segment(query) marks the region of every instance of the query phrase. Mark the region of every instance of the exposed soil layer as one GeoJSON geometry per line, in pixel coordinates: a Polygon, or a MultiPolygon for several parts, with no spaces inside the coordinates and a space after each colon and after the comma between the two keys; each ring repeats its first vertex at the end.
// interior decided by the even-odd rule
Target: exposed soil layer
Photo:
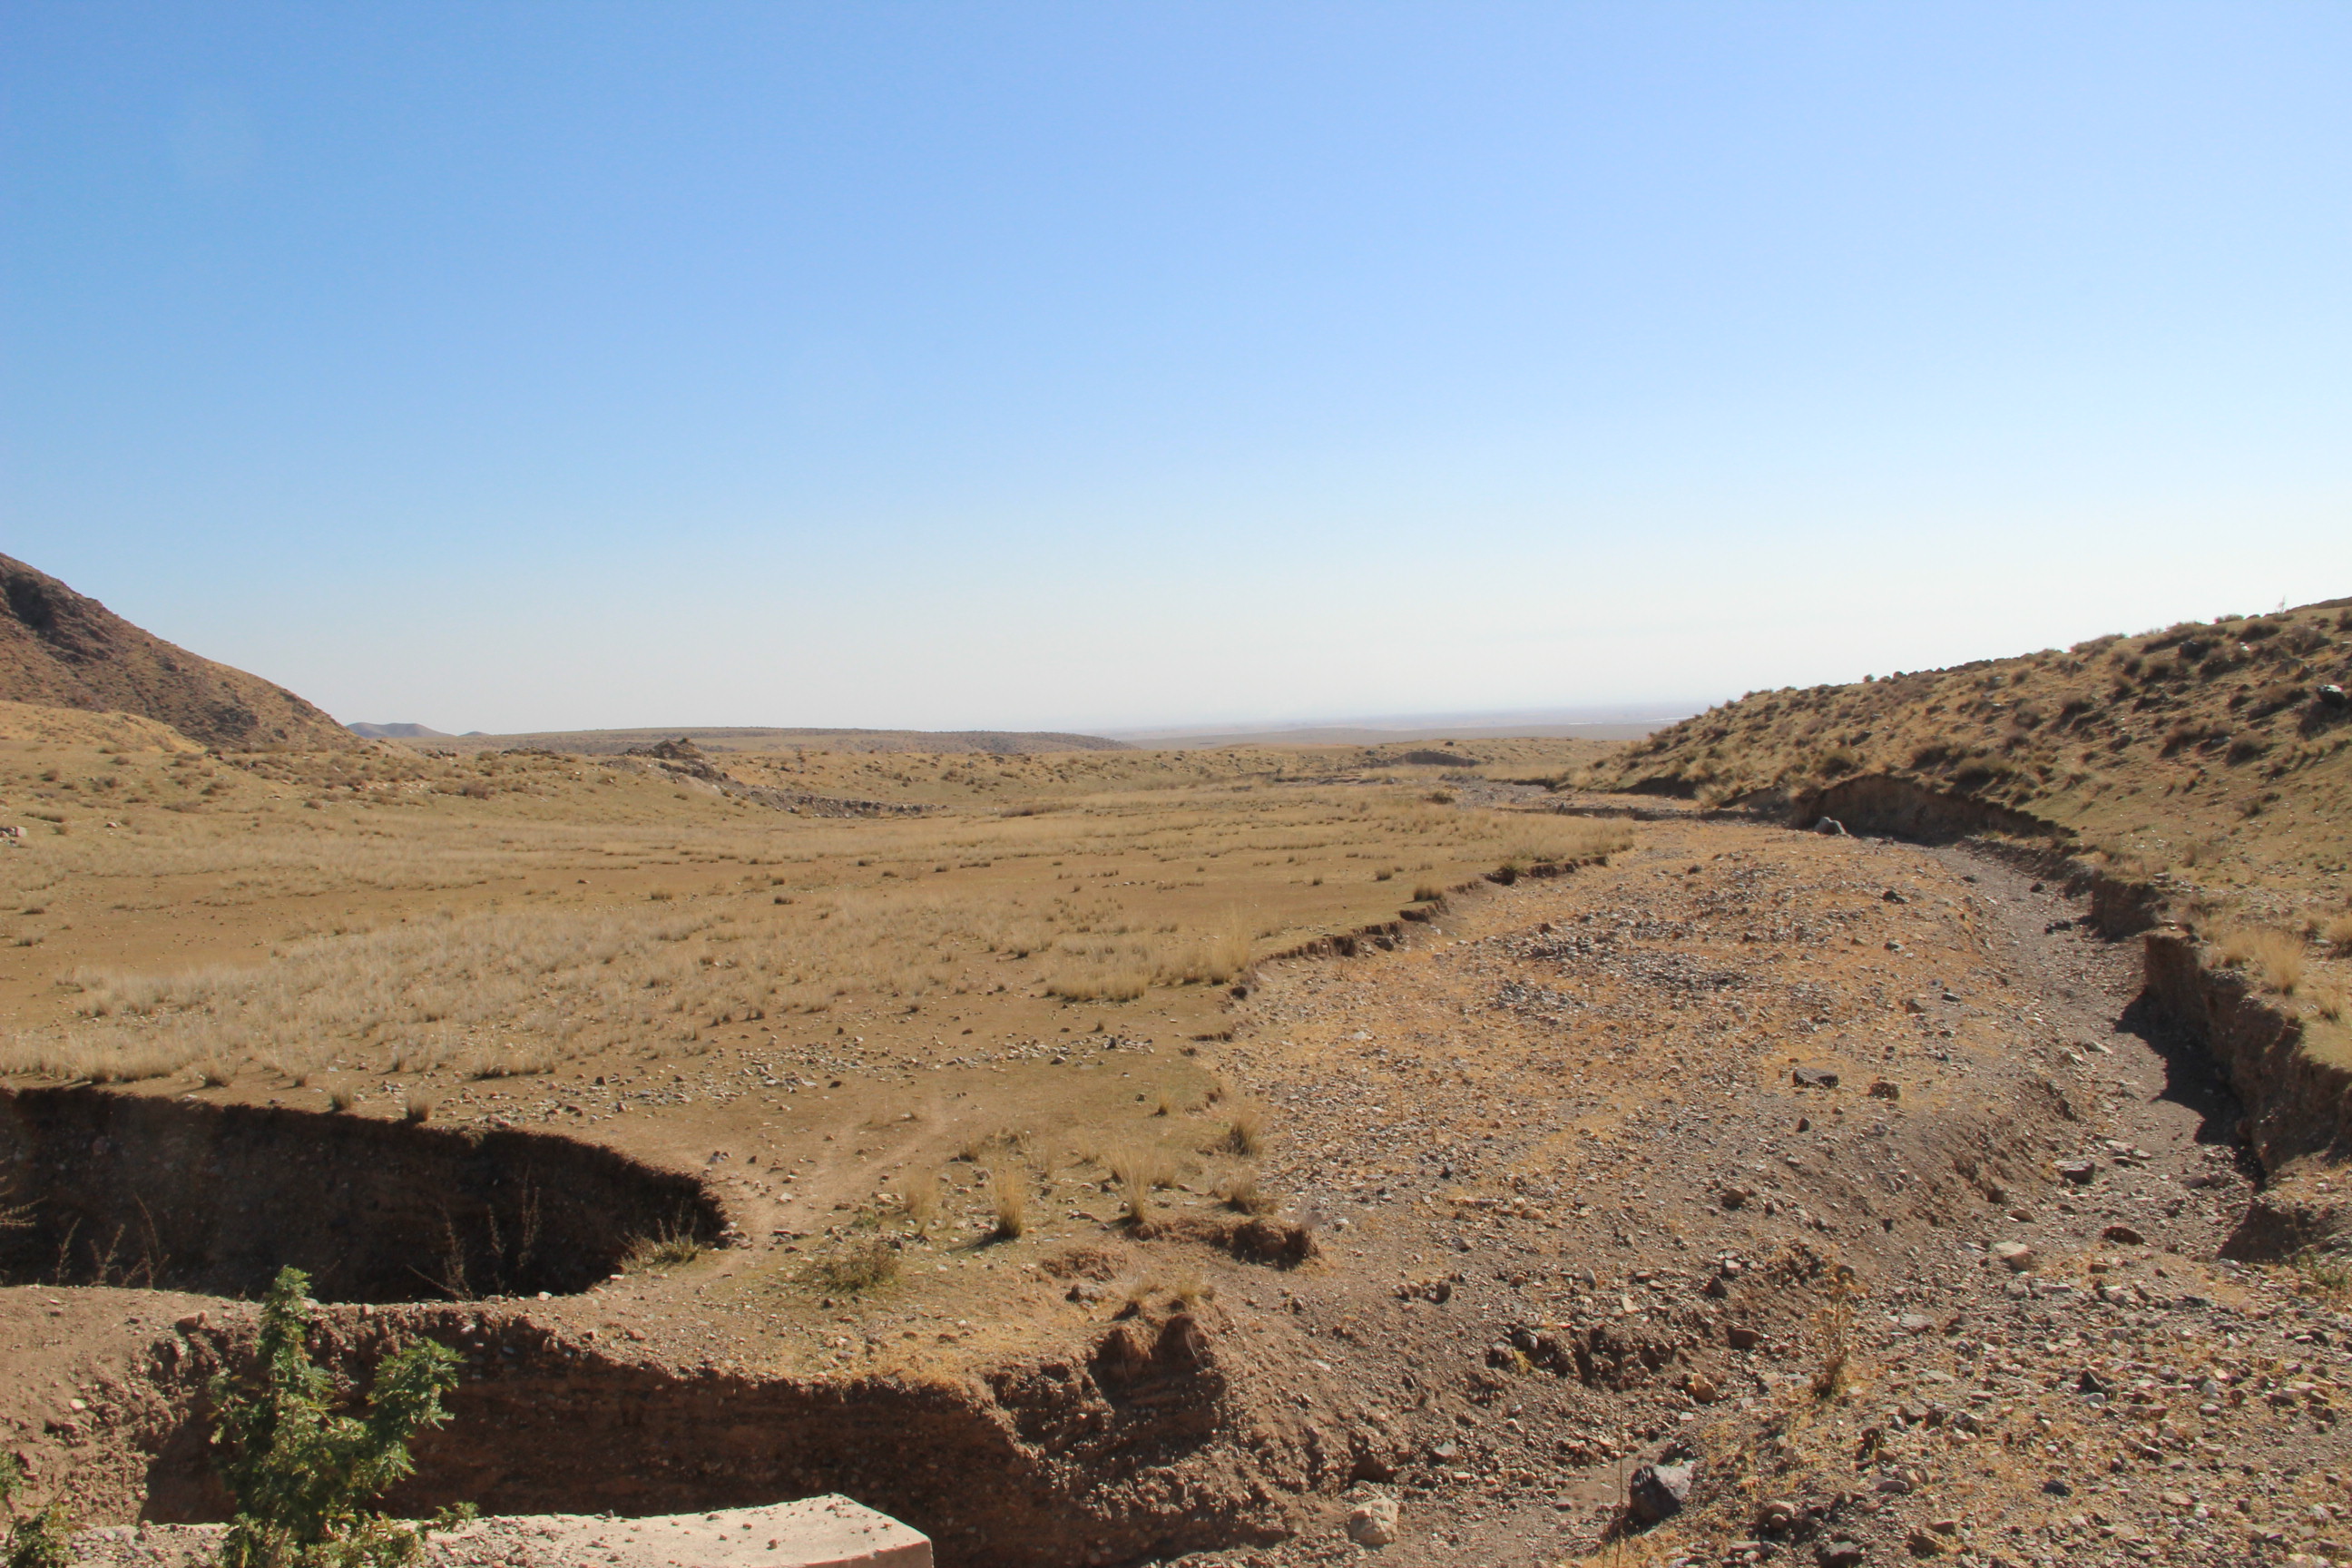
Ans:
{"type": "MultiPolygon", "coordinates": [[[[458,1347],[468,1360],[449,1425],[418,1441],[419,1475],[388,1500],[395,1510],[420,1515],[463,1500],[494,1514],[593,1510],[634,1518],[748,1506],[838,1490],[907,1521],[940,1542],[943,1560],[982,1564],[1127,1560],[1282,1535],[1286,1527],[1263,1483],[1220,1440],[1248,1419],[1213,1313],[1141,1313],[1066,1354],[1048,1353],[978,1379],[892,1376],[801,1379],[664,1364],[551,1326],[531,1310],[495,1307],[335,1313],[314,1347],[362,1385],[383,1354],[418,1335],[458,1347]]],[[[149,1427],[145,1517],[172,1521],[221,1520],[229,1503],[211,1476],[204,1390],[213,1373],[250,1355],[253,1320],[242,1310],[190,1326],[152,1349],[144,1374],[163,1399],[149,1427]]]]}
{"type": "Polygon", "coordinates": [[[1892,836],[1921,843],[1948,843],[1977,835],[1995,833],[2028,837],[2064,837],[2070,831],[2022,812],[1893,775],[1871,774],[1845,779],[1799,797],[1792,806],[1792,820],[1799,827],[1812,827],[1830,818],[1850,831],[1892,836]]]}
{"type": "Polygon", "coordinates": [[[654,1168],[604,1147],[556,1136],[519,1131],[463,1132],[339,1115],[68,1089],[0,1089],[0,1190],[26,1209],[25,1228],[0,1231],[0,1278],[13,1283],[131,1284],[233,1297],[258,1295],[282,1266],[303,1268],[322,1300],[383,1302],[582,1290],[614,1273],[633,1247],[652,1237],[718,1242],[726,1224],[719,1205],[697,1177],[654,1168]]]}

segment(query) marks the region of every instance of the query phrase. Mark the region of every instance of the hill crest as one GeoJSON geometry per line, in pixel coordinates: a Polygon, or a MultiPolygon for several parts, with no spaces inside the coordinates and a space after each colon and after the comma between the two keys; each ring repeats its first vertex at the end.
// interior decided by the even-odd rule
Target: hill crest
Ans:
{"type": "Polygon", "coordinates": [[[322,749],[359,743],[327,714],[295,694],[256,676],[203,658],[152,635],[58,580],[13,558],[0,554],[0,700],[89,711],[130,713],[162,722],[201,743],[226,750],[322,749]]]}

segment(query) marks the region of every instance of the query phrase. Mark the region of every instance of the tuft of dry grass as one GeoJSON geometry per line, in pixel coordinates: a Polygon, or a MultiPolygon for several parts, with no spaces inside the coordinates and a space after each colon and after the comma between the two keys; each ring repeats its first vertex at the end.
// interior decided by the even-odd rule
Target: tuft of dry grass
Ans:
{"type": "Polygon", "coordinates": [[[2292,932],[2263,927],[2242,927],[2222,933],[2219,944],[2225,965],[2245,968],[2258,976],[2265,987],[2284,994],[2292,994],[2304,977],[2305,959],[2305,942],[2292,932]]]}
{"type": "Polygon", "coordinates": [[[349,1086],[338,1084],[328,1089],[327,1093],[329,1109],[333,1113],[348,1112],[355,1102],[355,1093],[349,1086]]]}
{"type": "Polygon", "coordinates": [[[1243,1173],[1230,1178],[1220,1186],[1219,1196],[1225,1206],[1236,1212],[1252,1215],[1260,1215],[1274,1212],[1279,1205],[1278,1201],[1261,1190],[1253,1175],[1243,1173]]]}
{"type": "Polygon", "coordinates": [[[1028,1225],[1029,1183],[1026,1166],[1006,1153],[1000,1153],[982,1164],[989,1184],[991,1210],[994,1223],[993,1236],[1001,1239],[1015,1239],[1024,1234],[1028,1225]]]}
{"type": "Polygon", "coordinates": [[[1245,1158],[1257,1158],[1264,1153],[1267,1142],[1261,1113],[1255,1107],[1242,1106],[1234,1110],[1225,1131],[1214,1144],[1214,1149],[1245,1158]]]}
{"type": "Polygon", "coordinates": [[[2321,925],[2317,934],[2341,952],[2352,952],[2352,912],[2347,912],[2329,919],[2321,925]]]}
{"type": "Polygon", "coordinates": [[[1165,1154],[1155,1149],[1132,1146],[1115,1152],[1108,1162],[1108,1170],[1119,1185],[1124,1216],[1130,1222],[1139,1225],[1148,1221],[1152,1211],[1154,1190],[1175,1183],[1175,1171],[1165,1154]]]}
{"type": "Polygon", "coordinates": [[[1822,1340],[1822,1361],[1811,1378],[1810,1389],[1816,1401],[1827,1402],[1841,1396],[1846,1390],[1851,1373],[1854,1312],[1851,1280],[1842,1272],[1833,1286],[1830,1301],[1818,1316],[1822,1340]]]}
{"type": "Polygon", "coordinates": [[[897,1196],[897,1207],[903,1220],[918,1237],[926,1236],[938,1217],[937,1173],[925,1172],[904,1178],[903,1189],[897,1196]]]}
{"type": "Polygon", "coordinates": [[[403,1110],[403,1121],[412,1124],[422,1124],[429,1121],[440,1103],[438,1092],[428,1086],[421,1085],[410,1085],[404,1090],[403,1110]]]}
{"type": "Polygon", "coordinates": [[[554,1072],[558,1064],[552,1052],[541,1047],[501,1046],[478,1051],[467,1058],[459,1070],[467,1078],[478,1081],[517,1077],[540,1076],[554,1072]]]}

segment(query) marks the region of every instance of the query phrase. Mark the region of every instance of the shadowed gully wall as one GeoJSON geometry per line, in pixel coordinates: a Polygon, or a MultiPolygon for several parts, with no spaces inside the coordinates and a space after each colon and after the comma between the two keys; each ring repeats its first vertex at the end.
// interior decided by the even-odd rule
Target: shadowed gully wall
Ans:
{"type": "Polygon", "coordinates": [[[73,1088],[0,1090],[0,1177],[11,1205],[29,1205],[28,1227],[0,1232],[0,1280],[142,1285],[231,1296],[257,1296],[284,1264],[307,1269],[320,1300],[381,1302],[583,1290],[611,1274],[638,1238],[676,1233],[714,1244],[726,1229],[721,1207],[695,1176],[647,1167],[611,1150],[556,1136],[517,1131],[478,1133],[275,1108],[227,1106],[73,1088]]]}

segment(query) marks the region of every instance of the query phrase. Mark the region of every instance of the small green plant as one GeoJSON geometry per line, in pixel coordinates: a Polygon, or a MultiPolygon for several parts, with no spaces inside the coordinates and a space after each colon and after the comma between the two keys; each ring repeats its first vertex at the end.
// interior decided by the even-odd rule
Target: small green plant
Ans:
{"type": "Polygon", "coordinates": [[[685,1266],[698,1258],[703,1248],[701,1241],[682,1225],[665,1225],[654,1233],[637,1237],[624,1254],[623,1269],[626,1272],[685,1266]]]}
{"type": "Polygon", "coordinates": [[[813,1268],[814,1281],[836,1291],[854,1294],[878,1288],[897,1278],[900,1261],[898,1253],[886,1241],[877,1238],[849,1246],[818,1262],[813,1268]]]}
{"type": "Polygon", "coordinates": [[[54,1501],[36,1512],[17,1513],[16,1497],[25,1479],[20,1461],[13,1455],[0,1455],[0,1511],[5,1514],[8,1526],[4,1548],[0,1548],[0,1561],[8,1568],[68,1568],[73,1559],[68,1541],[71,1519],[61,1502],[54,1501]]]}
{"type": "Polygon", "coordinates": [[[415,1468],[407,1446],[415,1436],[448,1419],[440,1399],[458,1384],[460,1357],[450,1348],[427,1340],[400,1350],[379,1363],[363,1416],[336,1412],[348,1396],[330,1370],[310,1362],[306,1342],[316,1310],[305,1298],[310,1279],[300,1269],[282,1268],[264,1300],[256,1371],[244,1376],[216,1375],[208,1391],[215,1410],[216,1469],[236,1502],[236,1514],[223,1543],[222,1568],[389,1568],[415,1557],[428,1532],[474,1517],[471,1505],[459,1505],[420,1525],[392,1520],[368,1505],[415,1468]]]}
{"type": "Polygon", "coordinates": [[[2307,1247],[2293,1258],[2292,1264],[2302,1279],[2304,1289],[2342,1301],[2352,1295],[2352,1259],[2339,1254],[2324,1252],[2307,1247]]]}

